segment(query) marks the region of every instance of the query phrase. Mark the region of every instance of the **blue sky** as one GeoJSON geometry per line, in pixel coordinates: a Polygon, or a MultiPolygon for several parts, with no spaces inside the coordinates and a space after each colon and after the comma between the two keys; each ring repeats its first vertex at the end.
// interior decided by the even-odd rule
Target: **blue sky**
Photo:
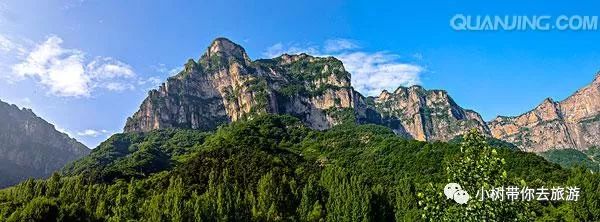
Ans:
{"type": "Polygon", "coordinates": [[[593,1],[568,2],[540,1],[497,1],[420,1],[413,3],[395,1],[381,2],[363,1],[194,1],[49,0],[5,0],[0,3],[0,100],[31,108],[40,116],[89,146],[94,147],[113,133],[121,131],[127,117],[136,111],[148,90],[165,79],[189,58],[199,58],[213,38],[221,36],[229,38],[245,47],[251,58],[256,59],[287,52],[308,52],[319,55],[333,55],[342,58],[353,75],[353,83],[365,94],[374,94],[384,88],[392,90],[398,85],[420,84],[428,88],[446,89],[462,107],[477,110],[487,121],[498,115],[517,115],[534,107],[548,96],[560,101],[591,81],[600,67],[600,31],[505,31],[461,32],[452,30],[448,22],[455,14],[488,15],[583,15],[598,16],[600,4],[593,1]]]}

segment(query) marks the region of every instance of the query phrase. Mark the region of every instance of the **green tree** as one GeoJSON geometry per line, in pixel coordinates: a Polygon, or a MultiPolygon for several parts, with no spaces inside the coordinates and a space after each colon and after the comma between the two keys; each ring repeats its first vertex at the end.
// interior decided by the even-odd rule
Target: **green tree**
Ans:
{"type": "Polygon", "coordinates": [[[430,221],[502,221],[519,219],[526,220],[530,214],[527,205],[516,202],[484,200],[483,201],[477,200],[476,195],[478,191],[483,195],[482,189],[487,191],[497,187],[505,186],[509,182],[507,173],[504,169],[505,161],[500,157],[495,149],[489,146],[483,136],[474,129],[465,134],[461,146],[461,151],[459,156],[448,161],[446,169],[446,174],[448,178],[447,183],[457,183],[472,197],[468,203],[463,205],[455,203],[453,199],[447,199],[443,194],[443,187],[446,183],[436,184],[438,185],[430,184],[424,193],[419,194],[421,204],[424,210],[423,218],[430,221]]]}
{"type": "Polygon", "coordinates": [[[55,201],[51,199],[44,197],[36,197],[30,202],[20,211],[14,213],[7,221],[14,221],[43,222],[47,222],[56,221],[59,214],[59,209],[55,201]]]}
{"type": "Polygon", "coordinates": [[[337,167],[332,167],[323,171],[322,182],[329,192],[329,196],[326,203],[327,219],[329,221],[371,221],[371,199],[372,195],[370,187],[366,185],[365,181],[361,177],[352,175],[337,167]]]}
{"type": "Polygon", "coordinates": [[[302,192],[301,201],[299,206],[297,212],[301,221],[320,221],[324,216],[323,207],[320,198],[320,192],[321,194],[320,188],[314,179],[311,178],[305,186],[303,187],[302,192]]]}

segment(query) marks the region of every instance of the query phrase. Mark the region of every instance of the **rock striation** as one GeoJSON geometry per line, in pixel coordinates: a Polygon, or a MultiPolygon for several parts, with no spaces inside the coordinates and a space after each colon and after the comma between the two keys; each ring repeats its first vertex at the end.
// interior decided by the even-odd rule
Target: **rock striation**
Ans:
{"type": "Polygon", "coordinates": [[[393,118],[399,121],[408,135],[415,139],[423,141],[448,141],[474,128],[486,135],[490,135],[490,131],[485,122],[479,114],[471,110],[467,110],[462,108],[450,97],[446,91],[440,90],[427,90],[419,86],[412,86],[410,87],[399,87],[392,93],[384,91],[377,97],[373,99],[375,109],[383,116],[387,118],[393,118]]]}
{"type": "Polygon", "coordinates": [[[558,102],[548,99],[531,111],[516,117],[499,117],[486,123],[478,113],[461,107],[444,90],[427,90],[420,86],[400,87],[393,92],[383,91],[378,97],[365,97],[353,89],[350,82],[350,75],[338,59],[331,57],[314,57],[306,54],[292,55],[285,54],[271,59],[251,60],[242,47],[224,38],[216,38],[198,60],[190,59],[181,72],[170,78],[157,89],[150,91],[137,112],[128,119],[124,128],[124,132],[143,132],[165,128],[183,128],[209,130],[233,121],[249,118],[261,113],[288,114],[297,117],[310,127],[321,130],[348,121],[384,125],[394,130],[398,135],[424,141],[448,141],[472,129],[476,129],[486,135],[513,143],[524,150],[538,152],[558,148],[572,148],[583,149],[600,144],[600,73],[591,84],[581,89],[564,101],[558,102]]]}
{"type": "Polygon", "coordinates": [[[393,93],[384,92],[377,98],[372,97],[366,98],[352,88],[350,81],[350,74],[344,68],[342,62],[332,57],[320,58],[304,54],[294,55],[284,55],[271,59],[251,60],[242,47],[224,38],[216,38],[198,61],[190,59],[180,73],[170,78],[157,89],[150,92],[136,113],[128,119],[124,128],[124,132],[146,132],[151,130],[171,127],[210,130],[220,125],[241,119],[249,118],[258,113],[288,114],[299,118],[306,124],[315,129],[326,129],[346,121],[353,121],[361,123],[373,123],[388,126],[400,135],[421,140],[449,140],[465,132],[471,128],[476,128],[489,135],[489,130],[479,115],[472,111],[463,109],[456,104],[445,91],[434,90],[429,91],[417,86],[407,88],[401,87],[393,93]]]}
{"type": "Polygon", "coordinates": [[[557,102],[549,98],[544,100],[542,103],[532,110],[516,117],[508,117],[500,116],[488,123],[490,129],[494,137],[513,143],[523,150],[534,152],[542,152],[553,149],[559,149],[572,148],[580,150],[584,150],[594,146],[600,145],[600,73],[598,73],[592,83],[580,89],[563,101],[557,102]]]}
{"type": "Polygon", "coordinates": [[[71,138],[67,135],[56,130],[54,126],[37,116],[29,109],[19,109],[17,106],[8,104],[0,101],[0,187],[10,186],[28,178],[42,178],[48,176],[69,162],[88,154],[91,151],[87,147],[71,138]]]}
{"type": "Polygon", "coordinates": [[[251,61],[243,48],[227,39],[218,37],[198,61],[190,59],[180,73],[170,78],[157,89],[150,91],[140,108],[126,123],[125,132],[139,131],[143,132],[155,129],[174,127],[209,130],[226,123],[246,118],[251,118],[253,114],[262,113],[289,114],[298,117],[311,127],[318,129],[326,129],[342,121],[339,113],[346,109],[352,110],[357,100],[356,94],[350,85],[350,74],[346,72],[341,62],[333,57],[319,58],[304,54],[296,55],[283,55],[276,58],[251,61]]]}

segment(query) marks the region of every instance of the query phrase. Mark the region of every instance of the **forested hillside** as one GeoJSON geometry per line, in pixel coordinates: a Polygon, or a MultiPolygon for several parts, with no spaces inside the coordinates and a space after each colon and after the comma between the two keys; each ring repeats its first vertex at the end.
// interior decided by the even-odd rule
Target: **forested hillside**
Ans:
{"type": "MultiPolygon", "coordinates": [[[[599,176],[580,169],[566,170],[535,155],[506,148],[492,148],[476,133],[470,133],[461,144],[437,142],[431,143],[402,139],[386,128],[373,125],[344,124],[325,131],[310,130],[294,117],[263,115],[252,120],[236,122],[210,133],[191,130],[169,130],[114,135],[86,157],[65,168],[62,175],[56,174],[47,180],[29,180],[17,186],[0,191],[0,217],[4,221],[249,221],[386,221],[451,220],[461,215],[470,220],[502,219],[520,218],[524,220],[550,218],[571,221],[592,221],[600,219],[599,176]],[[468,207],[476,209],[480,201],[472,201],[467,205],[453,205],[444,198],[438,198],[445,184],[457,177],[446,168],[472,167],[482,172],[497,172],[474,184],[503,181],[508,184],[538,186],[569,185],[582,187],[581,196],[578,202],[533,202],[523,205],[504,204],[496,210],[485,208],[475,215],[468,207]],[[476,162],[465,162],[465,154],[474,157],[476,162]]],[[[474,195],[477,189],[473,186],[466,189],[474,195]]]]}
{"type": "Polygon", "coordinates": [[[600,172],[600,164],[599,160],[600,156],[600,149],[596,147],[593,147],[582,151],[574,149],[564,149],[550,150],[539,154],[546,159],[551,162],[557,163],[566,168],[579,166],[584,167],[594,172],[600,172]]]}

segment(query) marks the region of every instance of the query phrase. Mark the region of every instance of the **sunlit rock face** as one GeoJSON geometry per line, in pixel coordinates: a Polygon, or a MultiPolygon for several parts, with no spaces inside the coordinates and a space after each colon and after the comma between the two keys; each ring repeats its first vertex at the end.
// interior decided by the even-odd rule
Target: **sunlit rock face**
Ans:
{"type": "Polygon", "coordinates": [[[378,97],[364,97],[353,89],[350,83],[350,75],[339,60],[333,57],[321,58],[304,54],[296,55],[283,55],[270,59],[251,60],[242,47],[223,37],[214,40],[198,60],[190,59],[179,74],[171,77],[157,89],[150,91],[137,112],[128,119],[124,128],[124,132],[141,132],[165,128],[182,128],[212,130],[220,125],[242,119],[250,118],[261,113],[286,114],[298,117],[309,127],[322,130],[347,121],[362,123],[372,123],[387,126],[399,135],[423,141],[448,141],[474,128],[485,135],[513,143],[524,150],[538,152],[558,148],[571,148],[584,149],[600,144],[600,75],[594,81],[565,100],[558,103],[548,99],[531,111],[516,117],[499,117],[486,123],[477,112],[461,108],[444,90],[427,90],[420,86],[400,87],[393,92],[383,91],[378,97]]]}
{"type": "Polygon", "coordinates": [[[597,75],[592,83],[582,88],[566,99],[562,101],[558,102],[548,99],[544,100],[539,106],[528,112],[516,117],[499,117],[495,119],[488,124],[494,137],[510,142],[527,151],[537,152],[541,152],[552,149],[556,149],[573,148],[583,150],[600,145],[600,74],[597,75]]]}
{"type": "Polygon", "coordinates": [[[384,90],[378,97],[374,98],[374,105],[377,111],[384,116],[397,119],[403,127],[404,131],[412,138],[423,141],[447,141],[452,139],[457,136],[461,135],[474,128],[486,135],[490,134],[489,130],[480,115],[473,111],[464,109],[457,105],[447,92],[442,90],[427,90],[419,86],[413,86],[409,87],[399,87],[392,93],[384,90]]]}
{"type": "Polygon", "coordinates": [[[220,125],[262,113],[290,114],[299,118],[309,126],[316,129],[325,129],[341,122],[341,113],[353,110],[359,97],[350,86],[350,74],[345,71],[341,61],[334,58],[317,58],[305,54],[295,55],[283,55],[276,58],[251,61],[243,48],[225,38],[217,38],[198,61],[190,60],[179,74],[171,77],[156,90],[152,90],[133,117],[129,118],[124,129],[125,132],[150,130],[173,127],[210,130],[220,125]]]}

